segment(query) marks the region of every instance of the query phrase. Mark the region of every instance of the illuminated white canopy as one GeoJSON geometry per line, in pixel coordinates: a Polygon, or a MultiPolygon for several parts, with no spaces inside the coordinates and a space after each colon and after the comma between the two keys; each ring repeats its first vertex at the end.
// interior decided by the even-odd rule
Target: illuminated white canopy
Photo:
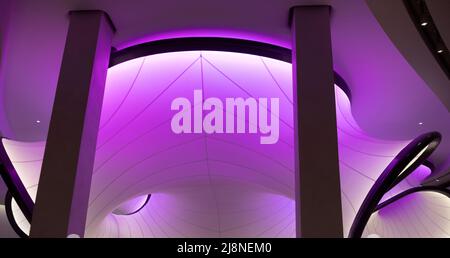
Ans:
{"type": "MultiPolygon", "coordinates": [[[[292,82],[292,68],[290,63],[253,55],[215,51],[191,51],[160,54],[139,58],[109,68],[98,139],[87,221],[86,237],[293,237],[295,233],[294,176],[294,150],[292,82]],[[177,134],[172,131],[170,123],[174,113],[170,104],[175,98],[191,96],[195,89],[201,89],[205,97],[215,97],[223,100],[228,97],[279,98],[279,140],[274,144],[260,144],[260,138],[250,134],[177,134]],[[131,215],[123,215],[134,209],[126,205],[141,203],[143,197],[151,194],[151,198],[144,208],[131,215]]],[[[369,136],[360,128],[353,118],[349,98],[339,87],[335,86],[344,229],[347,234],[356,212],[372,184],[392,159],[409,142],[380,140],[369,136]]],[[[21,142],[3,139],[3,143],[18,173],[33,199],[35,197],[44,150],[45,142],[21,142]]],[[[430,173],[429,169],[422,166],[386,196],[391,196],[418,183],[430,173]]],[[[17,223],[24,231],[28,232],[27,222],[15,211],[17,223]]]]}

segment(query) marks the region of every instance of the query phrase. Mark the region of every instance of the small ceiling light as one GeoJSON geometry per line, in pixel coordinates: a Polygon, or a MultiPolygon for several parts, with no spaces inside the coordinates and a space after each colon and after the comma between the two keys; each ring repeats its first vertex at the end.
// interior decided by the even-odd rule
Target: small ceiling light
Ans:
{"type": "Polygon", "coordinates": [[[423,122],[420,122],[417,124],[422,125],[423,125],[423,122]]]}
{"type": "Polygon", "coordinates": [[[38,125],[41,121],[40,120],[36,120],[36,122],[38,125]]]}
{"type": "Polygon", "coordinates": [[[440,54],[444,52],[444,50],[440,49],[436,52],[440,54]]]}
{"type": "Polygon", "coordinates": [[[428,22],[422,22],[421,25],[423,27],[427,26],[428,24],[428,22]]]}

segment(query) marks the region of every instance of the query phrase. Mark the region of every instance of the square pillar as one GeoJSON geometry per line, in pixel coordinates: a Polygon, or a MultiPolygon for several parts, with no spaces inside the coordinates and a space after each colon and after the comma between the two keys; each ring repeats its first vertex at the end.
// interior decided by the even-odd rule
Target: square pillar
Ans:
{"type": "Polygon", "coordinates": [[[291,9],[292,51],[294,103],[295,150],[296,228],[297,237],[343,237],[343,229],[338,151],[334,81],[330,26],[330,6],[296,6],[291,9]]]}
{"type": "Polygon", "coordinates": [[[107,14],[102,11],[72,11],[70,15],[70,22],[56,92],[46,145],[35,205],[33,212],[30,237],[66,237],[71,234],[84,235],[87,212],[99,124],[112,39],[115,29],[107,14]]]}

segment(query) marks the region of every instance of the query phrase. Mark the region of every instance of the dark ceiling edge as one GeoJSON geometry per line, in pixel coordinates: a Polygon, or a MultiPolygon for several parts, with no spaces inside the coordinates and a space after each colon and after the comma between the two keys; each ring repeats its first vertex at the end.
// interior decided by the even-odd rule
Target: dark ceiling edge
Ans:
{"type": "Polygon", "coordinates": [[[186,51],[199,51],[203,50],[208,51],[224,51],[250,54],[267,57],[291,63],[291,50],[287,48],[282,47],[266,43],[248,40],[231,38],[211,37],[185,37],[181,38],[173,38],[147,42],[116,51],[111,53],[110,67],[126,61],[145,56],[163,53],[186,51]]]}
{"type": "Polygon", "coordinates": [[[449,50],[441,36],[437,27],[434,22],[432,17],[424,0],[403,0],[404,5],[407,10],[410,17],[417,30],[438,64],[446,75],[450,81],[450,55],[449,50]],[[428,24],[425,26],[420,25],[424,22],[428,24]],[[442,53],[438,53],[438,50],[442,50],[442,53]]]}
{"type": "MultiPolygon", "coordinates": [[[[428,49],[447,77],[450,81],[450,53],[449,49],[442,38],[425,1],[423,0],[403,0],[403,3],[408,13],[410,18],[428,49]],[[444,51],[441,53],[436,52],[440,49],[444,51]],[[420,24],[426,22],[426,27],[420,24]]],[[[450,186],[450,178],[446,178],[450,175],[450,170],[437,177],[430,177],[424,180],[423,185],[426,186],[431,186],[446,187],[450,186]]]]}
{"type": "MultiPolygon", "coordinates": [[[[217,51],[232,52],[255,55],[274,59],[290,63],[292,63],[292,53],[291,49],[271,44],[256,41],[232,38],[212,37],[186,37],[182,38],[173,38],[147,42],[119,50],[112,48],[109,67],[134,59],[146,56],[164,53],[187,51],[217,51]]],[[[351,91],[344,79],[334,70],[334,76],[335,84],[344,91],[351,103],[352,98],[351,91]]]]}

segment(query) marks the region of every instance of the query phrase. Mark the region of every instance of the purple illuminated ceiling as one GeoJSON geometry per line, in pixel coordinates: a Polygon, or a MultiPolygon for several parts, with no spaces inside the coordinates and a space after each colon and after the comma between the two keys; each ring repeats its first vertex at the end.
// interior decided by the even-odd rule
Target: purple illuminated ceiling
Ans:
{"type": "MultiPolygon", "coordinates": [[[[166,38],[181,37],[231,37],[266,42],[291,48],[291,32],[288,25],[288,9],[294,5],[311,4],[311,0],[271,0],[221,1],[213,3],[209,0],[184,1],[174,0],[157,1],[137,0],[134,5],[124,1],[96,0],[70,0],[60,1],[52,0],[41,2],[37,5],[35,0],[13,0],[12,4],[8,33],[0,37],[6,40],[2,46],[4,66],[2,72],[0,96],[4,101],[4,109],[0,109],[0,128],[2,135],[12,139],[28,141],[45,140],[68,27],[67,13],[71,10],[82,9],[95,9],[104,10],[110,15],[118,29],[112,44],[118,49],[139,43],[166,38]],[[38,126],[36,120],[42,121],[38,126]]],[[[441,146],[430,159],[437,167],[450,158],[450,118],[449,113],[423,80],[408,63],[378,22],[379,17],[373,14],[367,2],[377,3],[394,15],[390,20],[398,21],[401,25],[396,26],[409,47],[422,43],[418,34],[416,39],[403,35],[416,30],[407,15],[392,9],[392,1],[332,0],[313,0],[318,3],[331,5],[333,9],[331,24],[334,69],[347,81],[352,91],[353,115],[363,129],[372,136],[385,139],[406,140],[428,131],[439,131],[444,136],[441,146]]],[[[423,68],[434,74],[441,71],[433,71],[433,66],[425,61],[431,54],[414,47],[410,50],[419,55],[423,68]]]]}
{"type": "MultiPolygon", "coordinates": [[[[295,228],[292,81],[291,64],[277,60],[251,55],[226,52],[202,51],[192,51],[161,54],[139,58],[109,68],[95,161],[87,223],[86,237],[294,237],[295,228]],[[174,113],[170,108],[172,100],[179,97],[193,98],[194,89],[203,89],[204,98],[213,97],[223,99],[227,97],[267,97],[280,99],[280,137],[278,143],[271,145],[260,145],[259,136],[249,134],[174,134],[169,124],[174,113]],[[131,215],[120,215],[136,210],[149,193],[152,197],[143,208],[131,215]]],[[[368,136],[358,125],[352,116],[351,103],[343,91],[336,86],[336,99],[344,229],[346,235],[356,213],[369,188],[387,165],[409,141],[385,141],[368,136]]],[[[3,143],[13,163],[30,194],[34,199],[44,150],[44,142],[21,142],[3,139],[3,143]]],[[[388,194],[390,196],[412,186],[417,186],[430,172],[428,168],[422,166],[388,194]]],[[[29,226],[22,217],[19,224],[26,232],[29,226]]]]}

